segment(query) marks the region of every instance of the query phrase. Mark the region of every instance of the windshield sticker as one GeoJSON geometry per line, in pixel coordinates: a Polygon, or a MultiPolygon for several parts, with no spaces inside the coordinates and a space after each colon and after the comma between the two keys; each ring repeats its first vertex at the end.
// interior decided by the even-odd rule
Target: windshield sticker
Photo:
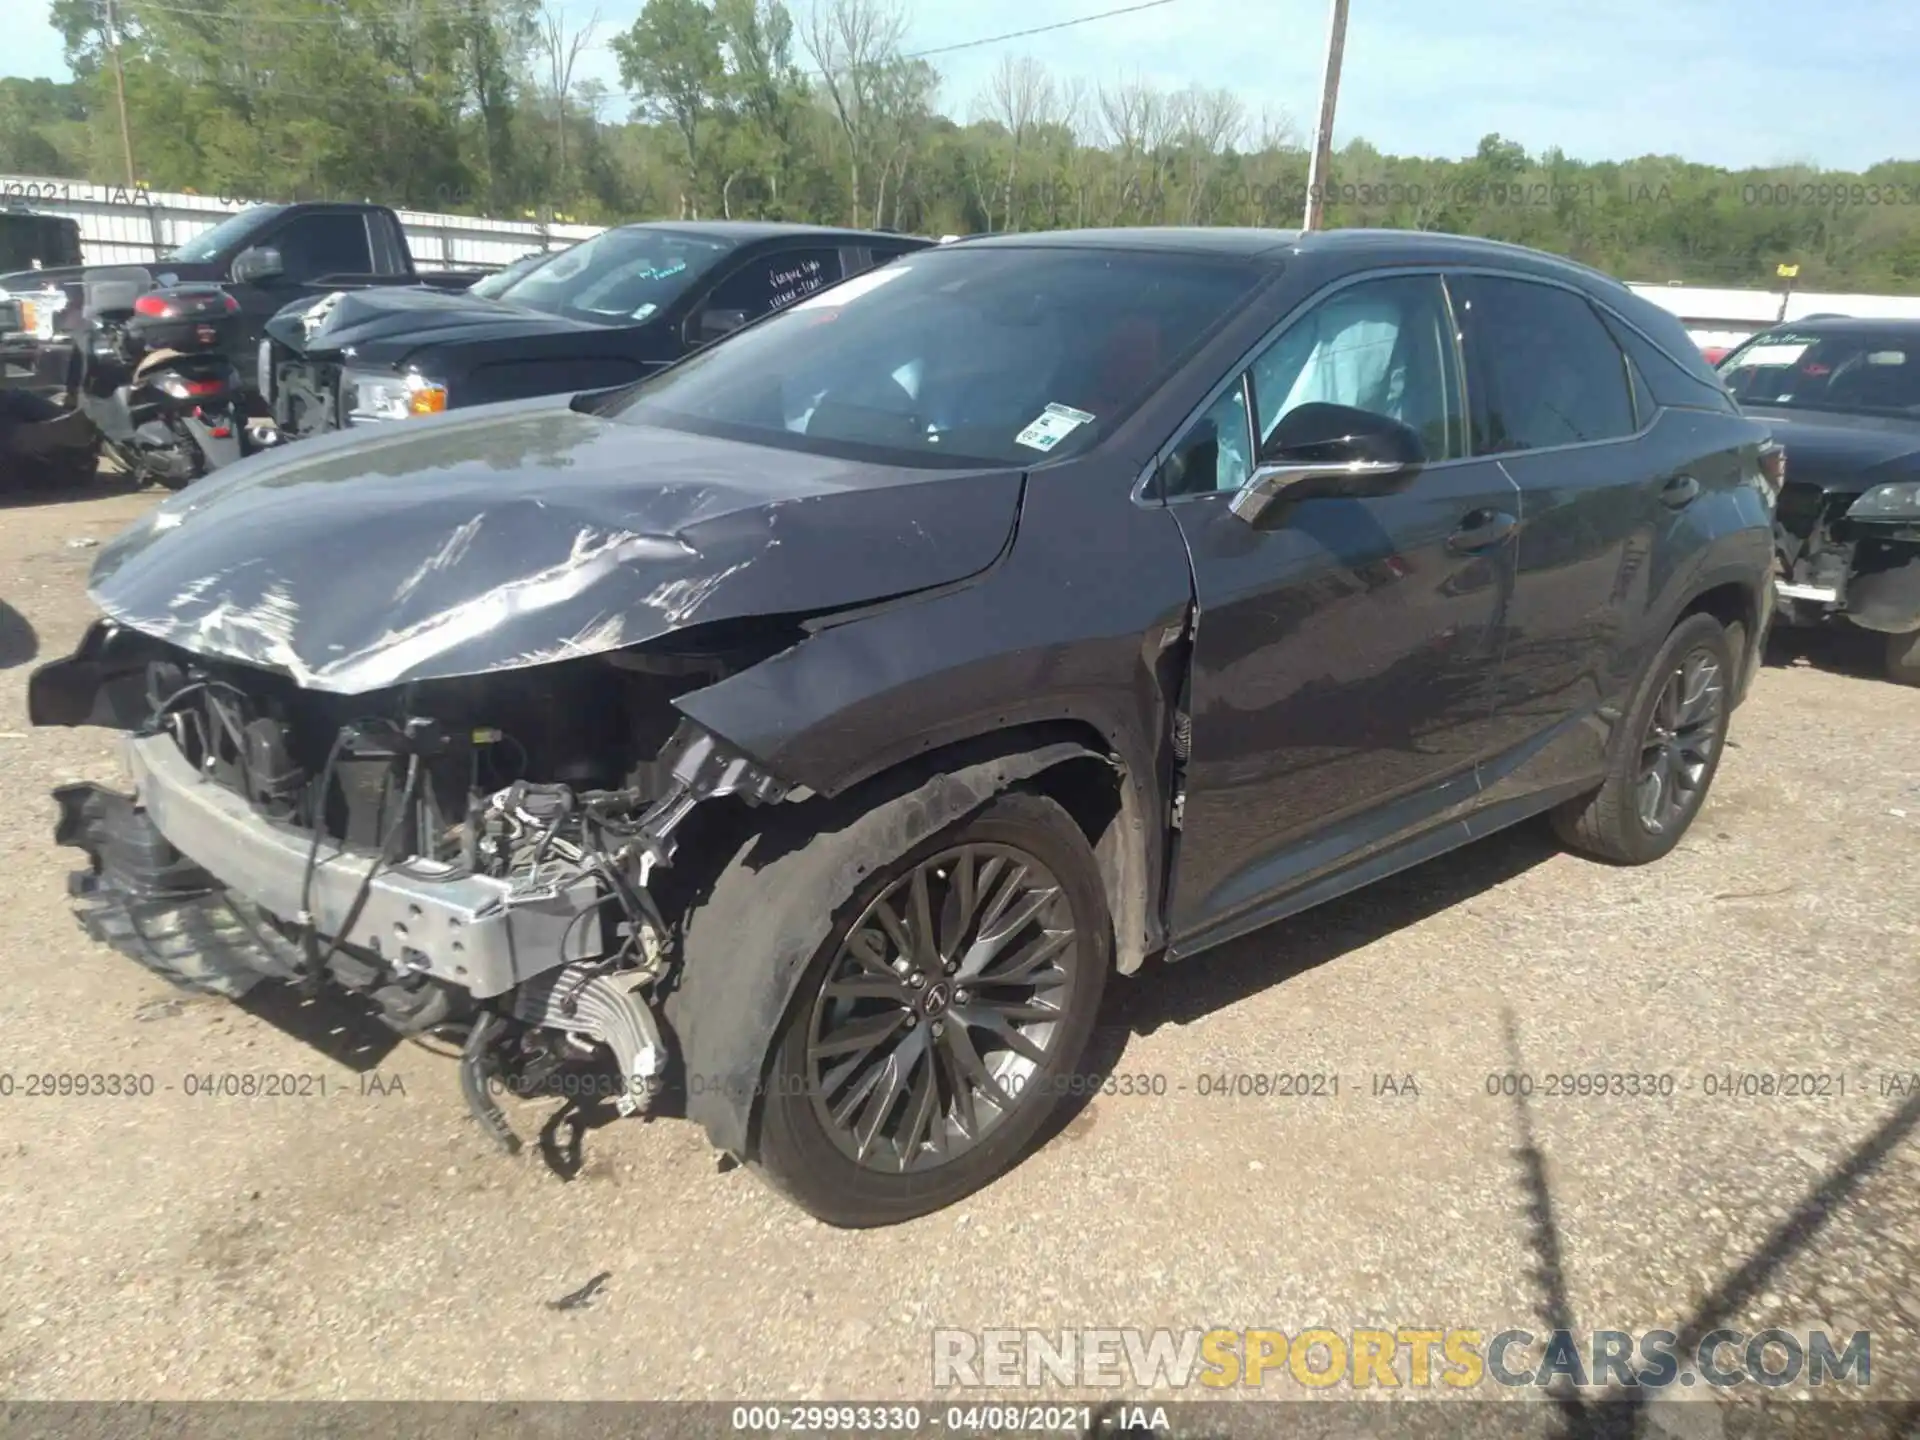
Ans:
{"type": "Polygon", "coordinates": [[[872,270],[815,294],[792,307],[796,311],[839,307],[876,289],[905,273],[909,267],[900,266],[872,270]]]}
{"type": "Polygon", "coordinates": [[[635,321],[643,321],[649,318],[658,311],[659,307],[656,303],[648,302],[639,306],[632,314],[631,318],[635,321]]]}
{"type": "Polygon", "coordinates": [[[1770,343],[1755,346],[1740,357],[1741,367],[1773,367],[1791,365],[1801,357],[1810,347],[1808,343],[1792,344],[1778,344],[1770,343]]]}
{"type": "Polygon", "coordinates": [[[1041,414],[1015,437],[1015,444],[1042,451],[1049,451],[1079,427],[1094,420],[1095,416],[1091,413],[1056,403],[1049,403],[1041,414]]]}
{"type": "Polygon", "coordinates": [[[1871,366],[1903,366],[1906,362],[1906,352],[1897,350],[1873,351],[1866,356],[1866,363],[1871,366]]]}

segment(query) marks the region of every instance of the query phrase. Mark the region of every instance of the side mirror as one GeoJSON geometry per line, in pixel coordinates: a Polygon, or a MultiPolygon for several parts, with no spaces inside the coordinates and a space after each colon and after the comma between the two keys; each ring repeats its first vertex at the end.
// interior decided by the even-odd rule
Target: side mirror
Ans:
{"type": "Polygon", "coordinates": [[[718,309],[710,308],[702,311],[699,322],[699,339],[705,343],[717,340],[744,326],[748,320],[748,313],[743,309],[718,309]]]}
{"type": "Polygon", "coordinates": [[[255,284],[285,275],[285,267],[279,250],[269,247],[254,247],[243,251],[233,259],[230,273],[233,282],[239,284],[255,284]]]}
{"type": "Polygon", "coordinates": [[[1412,482],[1427,461],[1420,435],[1410,427],[1387,416],[1349,406],[1316,402],[1297,407],[1284,416],[1261,448],[1255,470],[1230,504],[1234,514],[1249,523],[1256,522],[1275,501],[1339,496],[1372,497],[1394,493],[1412,482]]]}

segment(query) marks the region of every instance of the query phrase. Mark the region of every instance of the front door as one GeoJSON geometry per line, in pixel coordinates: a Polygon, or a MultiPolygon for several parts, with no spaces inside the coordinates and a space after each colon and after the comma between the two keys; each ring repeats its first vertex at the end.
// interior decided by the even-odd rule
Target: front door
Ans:
{"type": "Polygon", "coordinates": [[[1364,279],[1335,291],[1284,328],[1177,445],[1161,471],[1166,493],[1187,539],[1199,602],[1191,674],[1191,740],[1170,916],[1176,948],[1193,949],[1258,923],[1269,903],[1319,877],[1459,819],[1477,793],[1475,765],[1490,745],[1493,696],[1513,579],[1517,489],[1496,461],[1470,458],[1457,337],[1446,291],[1436,274],[1406,274],[1364,279]],[[1295,501],[1276,522],[1251,525],[1228,507],[1264,438],[1293,407],[1315,401],[1352,405],[1399,419],[1421,433],[1429,462],[1401,492],[1377,498],[1328,497],[1295,501]]]}

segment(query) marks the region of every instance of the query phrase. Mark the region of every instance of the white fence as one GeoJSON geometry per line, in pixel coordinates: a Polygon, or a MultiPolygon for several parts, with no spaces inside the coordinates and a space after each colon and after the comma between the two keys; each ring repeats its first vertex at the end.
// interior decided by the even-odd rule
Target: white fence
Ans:
{"type": "Polygon", "coordinates": [[[1628,288],[1681,318],[1695,342],[1704,347],[1730,347],[1782,320],[1799,320],[1826,313],[1865,319],[1920,319],[1920,297],[1799,291],[1788,296],[1783,317],[1781,292],[1758,289],[1748,290],[1635,283],[1628,288]]]}
{"type": "MultiPolygon", "coordinates": [[[[147,190],[46,177],[0,175],[0,206],[19,205],[36,212],[73,218],[79,223],[84,260],[90,264],[148,264],[201,231],[257,201],[147,190]]],[[[503,220],[399,210],[415,262],[424,268],[503,265],[530,251],[562,248],[598,233],[602,227],[503,220]]]]}
{"type": "MultiPolygon", "coordinates": [[[[256,201],[146,190],[46,177],[0,175],[0,206],[18,204],[39,212],[71,217],[79,222],[85,261],[92,264],[146,264],[223,218],[256,201]]],[[[424,268],[503,265],[530,251],[558,249],[599,233],[600,227],[399,211],[415,261],[424,268]]],[[[1730,346],[1775,323],[1781,309],[1779,292],[1635,283],[1631,289],[1678,316],[1701,346],[1730,346]]],[[[1788,299],[1786,320],[1828,312],[1863,318],[1920,318],[1920,297],[1797,292],[1788,299]]]]}

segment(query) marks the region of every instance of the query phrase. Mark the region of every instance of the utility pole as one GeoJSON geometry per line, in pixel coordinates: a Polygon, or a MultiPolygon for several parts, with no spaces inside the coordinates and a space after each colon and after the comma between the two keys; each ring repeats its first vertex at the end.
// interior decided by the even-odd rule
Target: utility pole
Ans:
{"type": "Polygon", "coordinates": [[[1319,228],[1323,209],[1322,191],[1330,167],[1331,145],[1348,13],[1348,0],[1331,0],[1332,10],[1320,108],[1309,169],[1303,229],[1310,231],[1319,228]]]}
{"type": "Polygon", "coordinates": [[[113,0],[105,0],[105,12],[107,36],[114,70],[120,127],[122,136],[127,186],[132,189],[137,185],[126,105],[123,69],[121,59],[118,28],[113,0]]]}

